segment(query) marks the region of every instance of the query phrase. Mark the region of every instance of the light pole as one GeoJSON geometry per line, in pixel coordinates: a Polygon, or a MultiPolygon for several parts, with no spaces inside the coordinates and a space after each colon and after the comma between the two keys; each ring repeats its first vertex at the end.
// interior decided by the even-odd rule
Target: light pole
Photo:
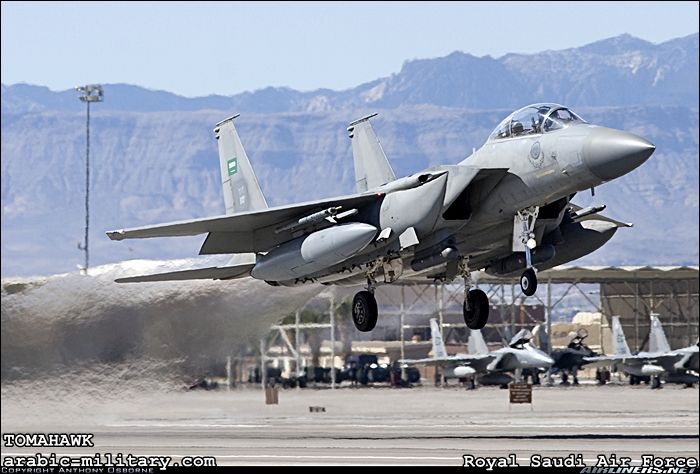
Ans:
{"type": "Polygon", "coordinates": [[[101,85],[95,84],[75,87],[80,94],[79,99],[86,103],[87,110],[86,127],[86,163],[85,200],[85,226],[84,243],[78,243],[78,249],[85,251],[85,262],[82,271],[86,276],[88,271],[89,261],[89,202],[90,180],[90,163],[89,159],[90,149],[90,104],[93,102],[103,102],[103,90],[101,85]]]}

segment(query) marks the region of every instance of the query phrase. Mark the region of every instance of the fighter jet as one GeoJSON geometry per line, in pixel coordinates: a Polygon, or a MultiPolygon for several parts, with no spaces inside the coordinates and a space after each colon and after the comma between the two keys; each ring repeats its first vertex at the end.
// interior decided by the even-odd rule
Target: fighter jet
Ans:
{"type": "Polygon", "coordinates": [[[445,378],[463,378],[476,376],[482,385],[506,385],[514,379],[506,372],[516,372],[526,369],[542,369],[549,368],[554,362],[548,355],[531,345],[532,333],[524,329],[517,333],[511,340],[508,346],[492,352],[489,351],[480,330],[471,330],[468,346],[468,353],[448,356],[437,321],[434,317],[430,322],[433,347],[433,358],[399,360],[400,363],[408,365],[437,365],[442,367],[442,373],[445,378]]]}
{"type": "Polygon", "coordinates": [[[691,386],[698,381],[698,377],[688,373],[688,370],[697,369],[698,351],[699,346],[695,345],[673,351],[671,350],[664,333],[657,314],[651,312],[651,322],[648,352],[631,353],[619,320],[619,316],[612,316],[612,328],[614,356],[584,357],[584,361],[595,366],[616,366],[618,370],[629,374],[630,384],[634,385],[646,378],[651,378],[651,388],[661,388],[661,375],[666,374],[669,382],[686,384],[691,386]]]}
{"type": "MultiPolygon", "coordinates": [[[[571,339],[567,347],[553,351],[551,355],[554,361],[552,368],[553,373],[560,372],[562,384],[568,385],[568,375],[572,376],[574,385],[579,385],[577,374],[581,367],[587,363],[583,357],[593,357],[598,355],[583,342],[588,335],[588,333],[585,329],[581,329],[571,334],[571,339]]],[[[602,383],[605,379],[598,378],[602,383]]]]}
{"type": "Polygon", "coordinates": [[[441,374],[445,379],[454,378],[463,378],[470,377],[478,373],[486,373],[488,366],[498,357],[494,355],[486,353],[478,354],[458,354],[451,356],[448,355],[446,349],[438,323],[436,318],[431,318],[430,321],[432,348],[432,357],[420,359],[402,359],[397,362],[402,365],[407,366],[426,365],[439,366],[441,369],[441,374]]]}
{"type": "Polygon", "coordinates": [[[699,363],[699,348],[698,343],[679,349],[671,350],[660,320],[657,313],[650,313],[651,322],[649,340],[649,353],[658,353],[680,357],[674,363],[671,358],[666,357],[659,359],[659,363],[664,367],[665,371],[664,377],[666,382],[684,384],[689,387],[698,382],[698,376],[688,372],[691,371],[697,374],[700,370],[699,363]]]}
{"type": "MultiPolygon", "coordinates": [[[[481,331],[472,329],[468,343],[469,354],[485,354],[497,356],[495,360],[487,366],[487,372],[478,378],[480,383],[486,385],[507,385],[506,378],[508,373],[513,373],[516,379],[520,378],[523,370],[536,374],[542,369],[549,369],[554,362],[552,358],[542,351],[533,346],[531,342],[533,335],[529,330],[523,329],[510,339],[508,346],[489,352],[481,331]]],[[[536,375],[532,377],[537,379],[536,375]]]]}
{"type": "Polygon", "coordinates": [[[397,179],[371,126],[367,115],[348,126],[356,174],[356,194],[269,208],[234,126],[235,116],[218,123],[215,128],[227,215],[107,232],[112,240],[178,236],[207,235],[199,254],[234,254],[228,265],[119,279],[119,283],[203,278],[227,279],[251,276],[273,286],[314,284],[365,285],[353,298],[352,317],[359,331],[371,331],[377,323],[378,308],[374,293],[376,286],[410,278],[428,283],[462,278],[464,282],[463,316],[468,328],[481,329],[488,321],[489,301],[484,291],[472,287],[471,271],[482,269],[497,275],[519,274],[522,293],[531,297],[537,288],[536,272],[582,257],[606,243],[623,223],[598,215],[604,206],[581,209],[570,202],[574,195],[624,175],[644,163],[656,149],[649,141],[627,132],[591,125],[563,105],[542,103],[528,106],[513,112],[499,124],[481,147],[457,165],[438,166],[397,179]]]}

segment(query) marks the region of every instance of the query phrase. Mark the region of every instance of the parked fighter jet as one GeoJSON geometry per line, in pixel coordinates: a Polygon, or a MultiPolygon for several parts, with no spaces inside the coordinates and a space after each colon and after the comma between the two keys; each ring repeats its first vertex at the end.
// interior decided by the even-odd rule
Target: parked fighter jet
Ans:
{"type": "Polygon", "coordinates": [[[514,373],[518,379],[523,369],[533,374],[533,379],[537,380],[538,371],[542,369],[549,369],[554,362],[552,358],[532,345],[531,341],[533,337],[532,333],[525,328],[520,331],[509,341],[509,345],[492,352],[489,352],[481,331],[472,329],[468,343],[469,355],[484,354],[495,355],[496,359],[487,366],[487,373],[478,378],[480,383],[486,385],[507,385],[508,382],[504,382],[507,372],[514,373]]]}
{"type": "Polygon", "coordinates": [[[661,376],[666,373],[670,382],[692,385],[698,381],[698,377],[687,373],[687,369],[693,369],[692,364],[697,364],[698,345],[671,351],[657,315],[652,312],[651,319],[649,351],[632,354],[626,341],[618,316],[612,316],[612,328],[614,356],[584,357],[584,361],[595,366],[616,366],[618,370],[629,374],[631,384],[635,385],[645,378],[651,378],[651,388],[661,388],[661,376]]]}
{"type": "Polygon", "coordinates": [[[470,377],[478,373],[486,373],[488,367],[497,357],[486,352],[479,354],[467,354],[465,353],[448,356],[437,320],[433,317],[430,321],[432,348],[432,357],[420,359],[403,359],[398,361],[400,364],[408,366],[423,365],[432,365],[440,367],[442,376],[446,379],[453,378],[463,378],[470,377]]]}
{"type": "Polygon", "coordinates": [[[577,374],[581,367],[586,364],[584,357],[592,357],[598,355],[583,342],[588,335],[588,333],[585,329],[581,329],[571,335],[572,337],[567,347],[553,351],[551,355],[554,361],[552,368],[553,373],[560,372],[562,384],[568,384],[568,375],[572,376],[574,385],[579,385],[577,374]]]}
{"type": "Polygon", "coordinates": [[[468,343],[468,353],[448,357],[437,321],[434,317],[430,322],[433,347],[433,357],[424,359],[411,359],[398,361],[407,365],[436,365],[442,367],[442,373],[445,378],[463,378],[476,376],[482,385],[506,385],[514,379],[506,372],[514,372],[524,369],[535,369],[548,368],[552,365],[553,361],[547,354],[537,349],[530,344],[532,333],[526,330],[521,330],[511,339],[509,346],[490,352],[484,340],[480,330],[472,329],[468,343]]]}
{"type": "Polygon", "coordinates": [[[688,372],[692,371],[697,374],[700,370],[699,348],[698,343],[679,349],[671,350],[667,339],[659,318],[659,315],[655,313],[650,313],[651,323],[649,339],[649,353],[661,353],[671,355],[676,355],[680,357],[677,361],[672,364],[670,359],[664,358],[658,362],[665,368],[665,378],[666,382],[684,384],[689,387],[698,382],[698,376],[688,372]]]}
{"type": "Polygon", "coordinates": [[[227,279],[251,276],[275,286],[313,284],[366,285],[354,298],[351,315],[358,330],[371,331],[376,325],[378,313],[374,292],[376,285],[406,278],[427,282],[452,280],[460,276],[464,281],[463,315],[468,328],[479,329],[487,323],[490,302],[483,290],[471,288],[471,272],[480,268],[497,275],[521,274],[520,285],[525,295],[532,296],[537,288],[536,268],[542,270],[582,257],[606,243],[620,226],[630,226],[596,214],[605,206],[582,209],[569,202],[575,194],[629,173],[648,159],[656,148],[648,141],[630,133],[588,124],[568,108],[555,104],[536,104],[517,110],[499,124],[483,146],[457,165],[438,166],[397,180],[369,122],[370,115],[351,123],[349,129],[356,173],[356,194],[273,208],[269,209],[234,126],[235,116],[218,123],[213,131],[218,142],[226,215],[167,224],[106,232],[112,240],[207,234],[199,254],[235,254],[227,265],[161,274],[123,278],[118,282],[133,282],[205,278],[227,279]]]}

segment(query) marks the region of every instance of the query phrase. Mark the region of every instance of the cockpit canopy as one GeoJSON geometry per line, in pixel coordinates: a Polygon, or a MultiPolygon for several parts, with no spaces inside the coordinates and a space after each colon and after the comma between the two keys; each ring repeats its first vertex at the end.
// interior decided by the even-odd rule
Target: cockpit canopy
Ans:
{"type": "Polygon", "coordinates": [[[514,112],[500,123],[492,133],[488,140],[497,140],[529,135],[539,134],[561,129],[577,124],[587,123],[577,115],[562,105],[550,103],[544,103],[540,104],[535,104],[524,107],[514,112]]]}

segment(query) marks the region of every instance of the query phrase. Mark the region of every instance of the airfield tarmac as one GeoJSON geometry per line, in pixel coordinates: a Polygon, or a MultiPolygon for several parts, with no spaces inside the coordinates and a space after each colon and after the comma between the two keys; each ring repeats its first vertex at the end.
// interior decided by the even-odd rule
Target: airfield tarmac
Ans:
{"type": "Polygon", "coordinates": [[[23,397],[2,395],[2,433],[51,432],[94,432],[95,448],[2,448],[2,456],[33,453],[71,455],[109,452],[139,455],[169,455],[176,461],[186,455],[215,456],[219,465],[298,464],[445,465],[462,466],[462,455],[503,456],[515,452],[519,464],[527,465],[532,454],[560,456],[581,452],[585,463],[593,466],[598,454],[629,456],[638,464],[642,453],[660,456],[699,456],[699,390],[668,385],[659,391],[643,386],[610,385],[603,387],[584,385],[577,387],[534,387],[533,405],[508,405],[508,391],[486,386],[470,392],[456,386],[447,388],[419,387],[408,389],[379,388],[299,389],[279,390],[279,405],[265,405],[263,390],[250,388],[204,392],[141,393],[102,400],[89,395],[45,400],[33,393],[23,397]],[[325,412],[309,412],[309,406],[325,407],[325,412]]]}

